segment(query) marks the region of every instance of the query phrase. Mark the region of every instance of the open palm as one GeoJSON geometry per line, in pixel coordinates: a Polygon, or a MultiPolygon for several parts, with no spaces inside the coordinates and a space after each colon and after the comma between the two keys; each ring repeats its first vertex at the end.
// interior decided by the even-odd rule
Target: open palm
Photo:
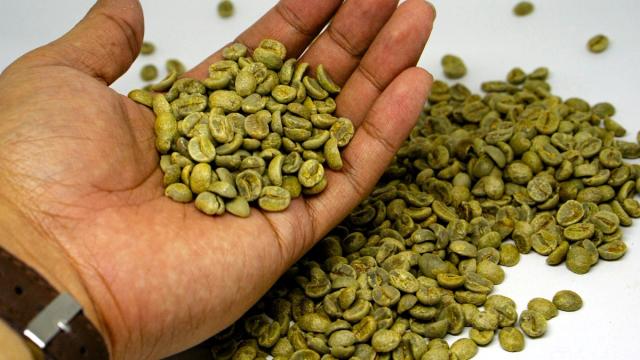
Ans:
{"type": "MultiPolygon", "coordinates": [[[[101,0],[79,24],[62,38],[21,58],[0,76],[0,194],[38,234],[38,239],[30,238],[23,247],[38,269],[56,278],[56,267],[47,263],[46,256],[62,258],[74,269],[79,285],[72,285],[68,275],[54,285],[72,292],[78,298],[107,339],[114,358],[157,358],[185,348],[215,334],[243,314],[275,281],[295,261],[366,196],[413,125],[432,82],[428,72],[414,67],[428,38],[435,13],[423,0],[410,0],[397,7],[397,0],[312,0],[283,0],[236,39],[253,49],[261,39],[269,37],[284,42],[291,57],[301,56],[312,65],[323,63],[343,89],[337,100],[339,115],[351,118],[359,129],[344,154],[344,170],[328,173],[329,188],[319,196],[295,200],[284,213],[263,213],[254,208],[249,219],[226,216],[211,218],[194,209],[163,197],[162,178],[154,145],[153,112],[107,87],[127,69],[138,54],[143,32],[143,21],[139,3],[128,0],[101,0]],[[329,19],[331,25],[316,38],[329,19]]],[[[185,75],[204,79],[208,64],[221,58],[217,52],[185,75]]]]}

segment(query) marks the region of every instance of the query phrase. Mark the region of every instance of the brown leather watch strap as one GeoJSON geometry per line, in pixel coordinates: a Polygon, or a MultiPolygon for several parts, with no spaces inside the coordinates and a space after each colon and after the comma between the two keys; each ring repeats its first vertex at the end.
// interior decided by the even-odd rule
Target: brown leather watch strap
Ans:
{"type": "MultiPolygon", "coordinates": [[[[37,273],[21,261],[10,254],[0,247],[0,318],[4,319],[14,330],[21,334],[27,327],[30,321],[58,296],[58,292],[52,287],[37,273]]],[[[68,331],[60,331],[47,345],[44,350],[45,356],[49,359],[61,360],[72,359],[95,359],[100,360],[109,358],[107,349],[102,337],[81,311],[67,325],[68,331]]]]}

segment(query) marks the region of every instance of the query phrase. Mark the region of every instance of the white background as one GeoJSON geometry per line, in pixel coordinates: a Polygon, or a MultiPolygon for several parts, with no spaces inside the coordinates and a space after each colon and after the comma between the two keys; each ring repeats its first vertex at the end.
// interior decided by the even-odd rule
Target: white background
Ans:
{"type": "MultiPolygon", "coordinates": [[[[640,81],[640,21],[640,0],[557,0],[535,1],[536,11],[524,19],[513,16],[511,10],[516,1],[434,0],[438,13],[434,31],[420,63],[437,77],[443,76],[438,60],[446,53],[459,54],[465,61],[469,71],[463,82],[475,91],[483,80],[502,79],[511,67],[520,66],[528,71],[542,65],[550,68],[554,92],[564,97],[579,96],[590,102],[609,101],[617,107],[616,120],[627,127],[630,137],[634,137],[640,126],[640,108],[638,85],[640,81]],[[590,54],[584,45],[593,34],[606,33],[612,41],[609,50],[599,55],[590,54]]],[[[544,258],[535,254],[524,256],[518,266],[506,269],[507,279],[495,292],[512,297],[522,311],[530,298],[540,296],[550,298],[559,289],[572,289],[583,295],[585,307],[577,313],[562,313],[550,322],[547,334],[542,339],[528,340],[525,351],[515,355],[501,350],[496,339],[489,347],[480,349],[478,359],[636,359],[640,333],[640,255],[638,251],[639,225],[625,231],[629,250],[621,262],[601,262],[586,276],[575,275],[562,266],[553,268],[545,265],[544,258]]],[[[275,1],[235,0],[236,12],[234,18],[223,20],[216,16],[216,0],[147,0],[142,2],[145,12],[146,38],[154,42],[158,48],[154,55],[137,59],[129,71],[112,86],[122,92],[141,86],[138,74],[142,65],[151,62],[162,68],[167,57],[176,57],[192,67],[209,54],[232,39],[244,28],[261,16],[275,1]]],[[[34,1],[0,0],[0,70],[26,51],[46,43],[61,35],[85,14],[92,2],[78,0],[34,1]]]]}

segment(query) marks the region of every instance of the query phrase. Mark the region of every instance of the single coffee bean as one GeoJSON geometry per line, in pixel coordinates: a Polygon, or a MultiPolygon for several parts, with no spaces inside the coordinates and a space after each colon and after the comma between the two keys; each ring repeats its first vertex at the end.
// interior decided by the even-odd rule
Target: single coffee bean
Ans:
{"type": "Polygon", "coordinates": [[[587,46],[588,50],[592,52],[593,53],[599,53],[603,52],[608,48],[609,44],[609,40],[607,36],[600,34],[598,34],[589,39],[587,46]]]}
{"type": "Polygon", "coordinates": [[[509,352],[519,352],[523,350],[525,346],[525,341],[524,336],[520,330],[516,328],[512,327],[504,327],[499,332],[499,340],[501,347],[505,350],[509,352]]]}
{"type": "Polygon", "coordinates": [[[553,298],[553,304],[560,310],[570,312],[577,311],[582,307],[583,303],[581,297],[576,293],[572,291],[568,290],[563,290],[556,293],[553,298]]]}
{"type": "Polygon", "coordinates": [[[513,13],[517,16],[526,16],[530,14],[534,11],[534,6],[531,2],[527,1],[521,1],[515,5],[513,9],[513,13]]]}
{"type": "Polygon", "coordinates": [[[218,15],[222,18],[226,18],[231,17],[234,13],[234,6],[232,1],[228,0],[221,0],[218,4],[217,9],[218,15]]]}

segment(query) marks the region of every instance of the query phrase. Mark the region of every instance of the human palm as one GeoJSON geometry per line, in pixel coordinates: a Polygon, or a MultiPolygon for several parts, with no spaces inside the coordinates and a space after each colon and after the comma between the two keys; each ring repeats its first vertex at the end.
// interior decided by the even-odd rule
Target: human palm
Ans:
{"type": "MultiPolygon", "coordinates": [[[[24,241],[34,248],[25,251],[36,267],[56,279],[57,267],[48,263],[37,249],[41,245],[53,248],[75,270],[73,276],[81,285],[73,286],[60,279],[55,285],[69,290],[78,298],[107,339],[114,358],[155,358],[186,348],[216,333],[239,317],[273,284],[280,274],[335,225],[368,193],[413,125],[430,85],[430,75],[414,66],[429,36],[434,13],[423,0],[411,0],[398,7],[395,0],[330,1],[283,0],[237,39],[253,49],[262,38],[271,37],[285,43],[292,57],[300,56],[313,65],[323,62],[343,89],[337,100],[339,115],[350,117],[359,128],[343,155],[345,166],[341,172],[329,172],[327,190],[318,196],[294,200],[284,213],[266,213],[254,208],[249,219],[226,216],[212,218],[197,211],[195,207],[173,202],[163,196],[162,177],[154,145],[153,112],[107,87],[127,69],[139,51],[143,29],[141,11],[137,3],[129,0],[100,1],[82,22],[61,39],[22,57],[0,76],[0,142],[4,149],[0,154],[0,194],[41,237],[24,241]],[[333,15],[331,26],[306,48],[333,15]]],[[[203,79],[208,64],[221,58],[218,52],[185,75],[203,79]]]]}

